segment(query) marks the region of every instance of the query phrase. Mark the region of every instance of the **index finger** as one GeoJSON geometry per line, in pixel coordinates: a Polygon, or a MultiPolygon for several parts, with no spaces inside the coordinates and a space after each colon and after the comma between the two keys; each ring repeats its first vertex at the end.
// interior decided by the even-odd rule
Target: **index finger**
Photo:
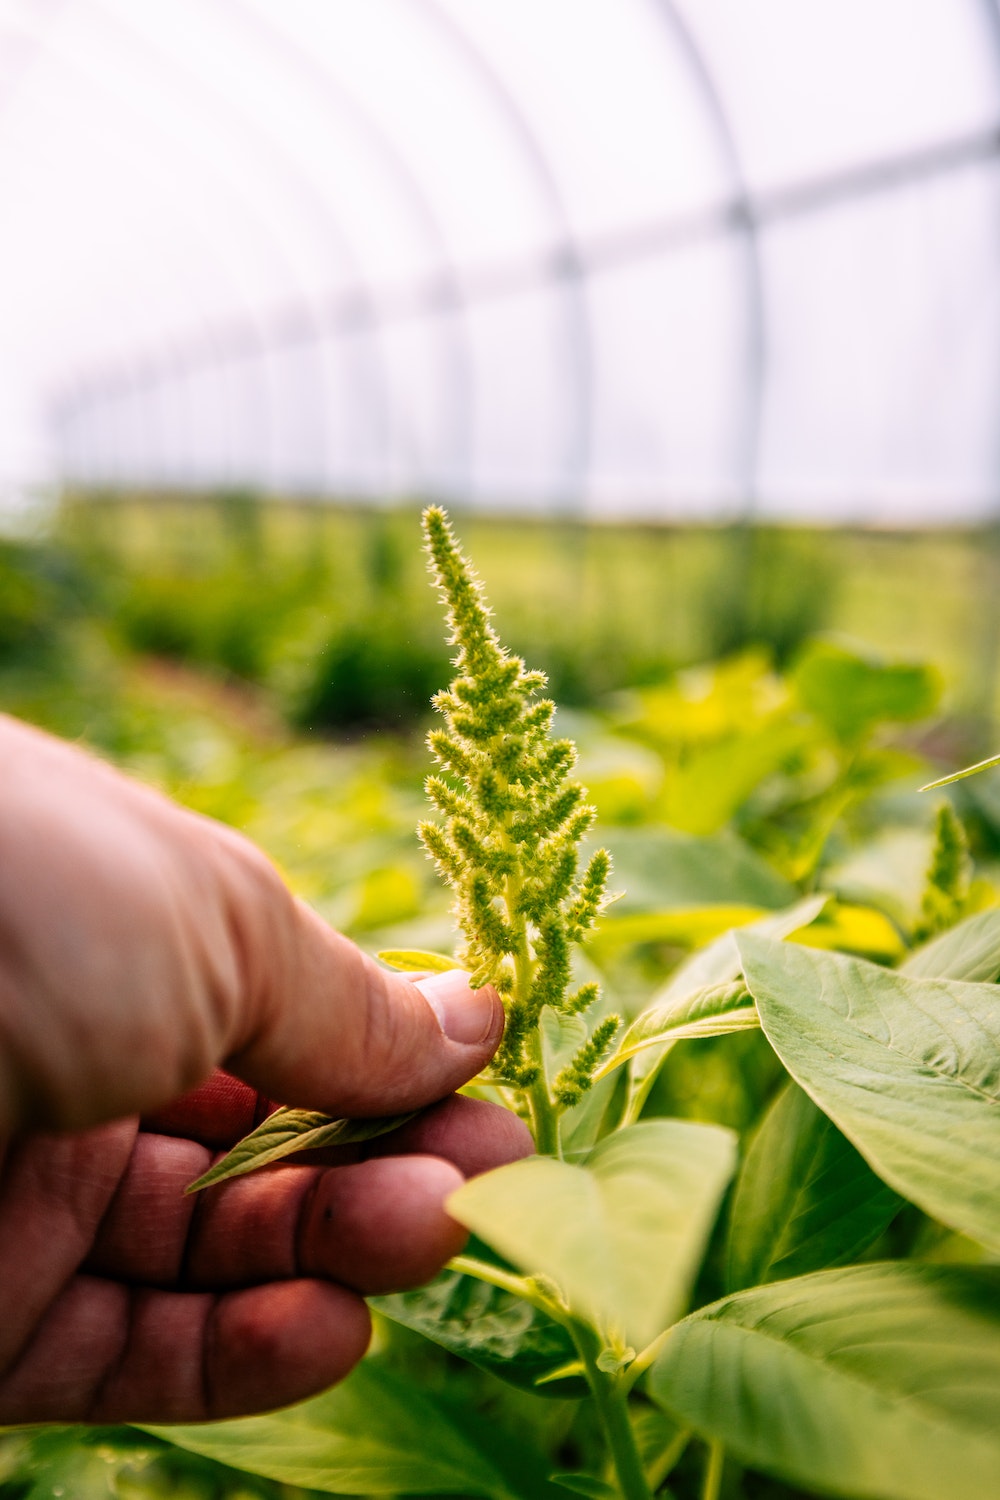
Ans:
{"type": "Polygon", "coordinates": [[[142,1129],[160,1134],[185,1138],[216,1149],[228,1149],[254,1129],[278,1106],[264,1095],[225,1071],[217,1069],[208,1080],[162,1109],[143,1117],[142,1129]]]}

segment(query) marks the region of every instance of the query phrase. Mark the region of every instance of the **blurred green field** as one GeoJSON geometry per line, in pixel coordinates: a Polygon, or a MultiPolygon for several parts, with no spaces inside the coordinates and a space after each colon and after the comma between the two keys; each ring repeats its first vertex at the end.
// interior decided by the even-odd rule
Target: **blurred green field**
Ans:
{"type": "MultiPolygon", "coordinates": [[[[816,631],[840,631],[887,653],[931,661],[945,673],[949,705],[970,715],[993,715],[996,692],[1000,541],[995,531],[888,532],[777,527],[679,527],[500,517],[457,511],[455,517],[480,568],[507,640],[548,670],[558,700],[576,705],[752,644],[764,645],[780,667],[816,631]]],[[[90,607],[103,613],[125,645],[264,684],[281,697],[293,720],[316,727],[398,722],[418,716],[446,661],[435,602],[426,583],[418,542],[418,505],[390,509],[265,502],[234,492],[214,497],[67,496],[49,530],[48,547],[85,578],[90,607]]]]}
{"type": "MultiPolygon", "coordinates": [[[[919,936],[936,803],[920,783],[993,748],[995,548],[993,535],[676,530],[513,521],[457,514],[456,525],[483,575],[505,640],[552,674],[561,731],[574,737],[621,895],[588,948],[587,960],[615,1009],[634,1015],[686,954],[725,931],[819,889],[831,902],[807,940],[895,964],[919,936]],[[869,643],[859,654],[815,637],[832,629],[869,643]]],[[[210,500],[70,498],[43,531],[0,544],[0,707],[90,746],[190,806],[244,831],[273,857],[297,893],[370,950],[402,946],[452,948],[448,900],[414,838],[428,758],[421,741],[429,696],[450,677],[440,617],[418,547],[417,512],[267,506],[235,494],[210,500]]],[[[289,1496],[296,1493],[125,1432],[45,1431],[0,1438],[0,1496],[289,1496]]],[[[649,1110],[752,1129],[782,1073],[761,1032],[678,1047],[657,1085],[649,1110]]],[[[386,1323],[375,1357],[418,1375],[422,1389],[471,1404],[502,1433],[528,1431],[566,1464],[586,1461],[588,1433],[564,1402],[535,1402],[386,1323]]],[[[1000,794],[987,776],[951,788],[977,863],[964,910],[996,904],[1000,882],[1000,794]]],[[[960,1258],[976,1252],[915,1212],[889,1230],[880,1252],[960,1258]]],[[[731,1495],[792,1500],[789,1487],[748,1474],[731,1495]]],[[[675,1494],[687,1500],[697,1480],[680,1471],[675,1494]]],[[[716,1296],[711,1261],[700,1297],[716,1296]]]]}
{"type": "MultiPolygon", "coordinates": [[[[438,602],[427,580],[415,507],[392,510],[259,503],[246,494],[203,498],[69,496],[37,534],[0,542],[0,707],[94,747],[199,810],[242,828],[269,850],[302,894],[353,935],[417,923],[430,946],[447,936],[445,904],[413,839],[426,760],[421,742],[432,694],[450,675],[438,602]]],[[[605,821],[625,827],[661,825],[698,838],[734,825],[769,861],[780,860],[781,777],[824,783],[816,745],[803,747],[794,693],[779,674],[794,673],[816,632],[840,631],[888,657],[929,663],[942,690],[934,712],[906,741],[931,770],[945,771],[992,749],[991,733],[995,541],[991,533],[898,534],[771,529],[758,532],[571,524],[458,514],[455,521],[484,578],[504,640],[551,674],[553,692],[584,752],[585,773],[605,821]],[[692,667],[720,655],[727,666],[692,667]]],[[[983,857],[994,857],[991,781],[960,787],[955,798],[973,818],[983,857]]],[[[913,799],[895,819],[930,827],[929,799],[913,799]]]]}
{"type": "MultiPolygon", "coordinates": [[[[450,675],[439,610],[420,552],[417,511],[261,504],[246,494],[206,498],[69,496],[40,534],[0,545],[0,706],[98,750],[197,809],[247,831],[330,921],[363,940],[448,943],[447,905],[413,839],[427,760],[421,743],[431,695],[450,675]]],[[[584,775],[607,827],[619,826],[630,894],[621,911],[663,910],[654,883],[679,855],[676,839],[738,836],[781,880],[802,883],[796,847],[844,768],[838,735],[803,713],[800,678],[817,630],[861,638],[886,657],[927,663],[935,691],[909,715],[922,723],[894,731],[896,760],[868,767],[872,790],[900,776],[904,784],[855,827],[834,819],[811,880],[884,822],[898,845],[926,846],[933,804],[912,790],[933,771],[946,771],[990,749],[992,686],[976,674],[991,667],[992,535],[609,527],[460,515],[455,520],[481,571],[505,640],[550,672],[563,723],[582,746],[584,775]],[[627,843],[655,829],[675,841],[646,875],[627,843]],[[692,667],[724,652],[721,666],[692,667]]],[[[715,852],[686,903],[677,876],[667,879],[672,904],[715,902],[760,904],[760,891],[733,881],[730,855],[715,852]]],[[[699,934],[669,934],[667,922],[659,940],[618,943],[634,968],[626,987],[654,978],[699,934]]],[[[956,789],[984,861],[998,850],[990,779],[956,789]]],[[[895,923],[913,920],[890,898],[885,910],[895,923]]]]}

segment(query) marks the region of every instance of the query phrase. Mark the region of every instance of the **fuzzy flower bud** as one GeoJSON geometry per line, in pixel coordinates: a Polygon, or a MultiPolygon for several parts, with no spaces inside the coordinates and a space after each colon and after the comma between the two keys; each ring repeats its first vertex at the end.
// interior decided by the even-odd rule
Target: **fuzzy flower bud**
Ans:
{"type": "Polygon", "coordinates": [[[532,1115],[537,1128],[583,1094],[618,1022],[602,1021],[559,1081],[554,1097],[545,1084],[538,1024],[542,1007],[579,1014],[597,1000],[597,986],[587,984],[570,996],[571,949],[593,925],[603,901],[610,863],[606,850],[593,854],[581,879],[578,872],[578,843],[596,817],[580,784],[568,778],[577,757],[571,741],[550,737],[555,704],[540,696],[547,679],[501,647],[479,579],[459,549],[443,510],[430,506],[423,517],[432,574],[446,608],[450,643],[457,648],[455,681],[433,700],[446,725],[431,732],[427,742],[443,773],[428,778],[427,791],[443,822],[421,824],[420,839],[454,893],[454,911],[477,982],[496,982],[507,1011],[506,1032],[490,1071],[518,1088],[532,1089],[532,1115]]]}

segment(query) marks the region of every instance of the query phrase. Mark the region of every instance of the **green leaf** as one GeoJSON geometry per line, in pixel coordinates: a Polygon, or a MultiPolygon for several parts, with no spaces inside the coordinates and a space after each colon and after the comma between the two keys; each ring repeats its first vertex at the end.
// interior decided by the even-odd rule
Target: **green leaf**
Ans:
{"type": "Polygon", "coordinates": [[[362,1362],[346,1381],[319,1397],[281,1412],[218,1423],[145,1428],[170,1442],[234,1467],[284,1483],[340,1495],[421,1494],[454,1494],[500,1500],[521,1500],[526,1491],[540,1497],[549,1492],[545,1482],[527,1488],[511,1482],[490,1453],[469,1435],[475,1425],[426,1393],[419,1385],[369,1359],[362,1362]]]}
{"type": "Polygon", "coordinates": [[[662,797],[662,813],[666,822],[689,833],[707,835],[725,826],[756,788],[808,748],[816,732],[808,724],[784,717],[776,717],[717,742],[690,747],[679,765],[671,766],[662,797]]]}
{"type": "MultiPolygon", "coordinates": [[[[693,955],[677,968],[666,985],[658,991],[650,1003],[650,1007],[664,1008],[673,1003],[681,1006],[695,992],[710,986],[729,984],[738,979],[742,972],[741,961],[736,942],[737,928],[724,934],[704,949],[693,955]]],[[[753,924],[747,929],[768,937],[783,938],[809,926],[820,915],[830,898],[824,894],[806,898],[753,924]]]]}
{"type": "Polygon", "coordinates": [[[1000,1247],[1000,991],[993,985],[909,978],[858,960],[743,934],[738,938],[747,985],[755,999],[765,1034],[793,1078],[834,1121],[887,1183],[933,1216],[993,1248],[1000,1247]]]}
{"type": "MultiPolygon", "coordinates": [[[[899,928],[909,930],[918,918],[926,871],[932,851],[932,841],[928,829],[903,826],[883,829],[825,866],[823,876],[825,886],[836,893],[839,902],[874,908],[889,915],[899,928]]],[[[903,947],[897,932],[895,950],[889,954],[890,963],[895,963],[902,955],[903,947]]]]}
{"type": "Polygon", "coordinates": [[[695,991],[680,1002],[643,1011],[626,1031],[616,1051],[595,1073],[595,1080],[603,1077],[646,1048],[655,1046],[668,1047],[681,1040],[720,1035],[739,1030],[757,1029],[760,1024],[754,1004],[742,979],[728,984],[709,986],[695,991]]]}
{"type": "MultiPolygon", "coordinates": [[[[655,996],[648,1009],[664,1013],[675,1011],[680,1015],[694,995],[709,988],[731,984],[741,977],[742,967],[734,928],[680,965],[669,981],[655,996]]],[[[810,925],[821,914],[829,899],[825,894],[806,898],[753,924],[747,929],[773,938],[784,938],[810,925]]],[[[650,1086],[669,1049],[669,1044],[658,1050],[648,1049],[637,1055],[632,1065],[632,1094],[650,1086]]]]}
{"type": "Polygon", "coordinates": [[[1000,908],[992,908],[966,918],[955,926],[918,949],[907,958],[900,968],[901,973],[914,978],[944,978],[972,982],[993,982],[1000,976],[1000,908]]]}
{"type": "Polygon", "coordinates": [[[618,1129],[624,1122],[624,1113],[628,1096],[628,1080],[624,1072],[618,1072],[600,1080],[584,1094],[582,1101],[563,1115],[562,1130],[564,1154],[575,1160],[579,1154],[593,1147],[598,1140],[618,1129]]]}
{"type": "Polygon", "coordinates": [[[759,906],[713,904],[696,907],[676,907],[664,911],[640,912],[618,916],[607,914],[602,916],[600,928],[587,939],[587,952],[595,962],[604,962],[621,948],[651,943],[683,948],[697,948],[715,939],[732,928],[754,922],[767,914],[765,909],[759,906]]]}
{"type": "Polygon", "coordinates": [[[597,1369],[608,1374],[618,1374],[625,1370],[635,1360],[637,1351],[629,1346],[625,1348],[605,1348],[598,1355],[595,1362],[597,1369]]]}
{"type": "Polygon", "coordinates": [[[211,1467],[193,1455],[176,1465],[168,1480],[158,1461],[164,1450],[162,1444],[127,1428],[33,1426],[29,1427],[0,1427],[0,1494],[7,1500],[93,1500],[120,1500],[125,1494],[153,1498],[167,1493],[194,1497],[205,1493],[198,1484],[209,1477],[202,1471],[211,1467]]]}
{"type": "Polygon", "coordinates": [[[872,654],[863,654],[831,640],[810,642],[799,659],[791,676],[800,700],[838,739],[850,743],[863,739],[872,728],[882,721],[907,721],[926,716],[934,710],[942,689],[939,674],[932,668],[917,664],[888,662],[872,654]]]}
{"type": "Polygon", "coordinates": [[[389,949],[378,952],[377,957],[381,962],[394,969],[407,972],[445,972],[462,967],[456,959],[439,953],[415,949],[389,949]]]}
{"type": "MultiPolygon", "coordinates": [[[[847,1263],[859,1256],[877,1237],[899,1207],[901,1199],[879,1179],[847,1139],[793,1082],[774,1101],[751,1143],[737,1179],[729,1225],[727,1285],[732,1290],[847,1263]]],[[[913,954],[901,970],[911,976],[991,981],[1000,973],[1000,910],[994,909],[969,918],[913,954]]]]}
{"type": "Polygon", "coordinates": [[[773,909],[786,906],[795,899],[795,889],[744,842],[729,831],[708,837],[699,837],[655,827],[630,830],[614,829],[604,841],[611,852],[615,886],[626,893],[615,905],[615,915],[712,905],[746,906],[773,909]]]}
{"type": "Polygon", "coordinates": [[[267,1117],[256,1129],[241,1140],[216,1164],[186,1188],[186,1192],[191,1193],[252,1171],[296,1152],[366,1141],[395,1130],[414,1117],[415,1111],[397,1116],[355,1120],[335,1119],[318,1112],[282,1108],[267,1117]]]}
{"type": "Polygon", "coordinates": [[[805,1487],[864,1500],[996,1500],[1000,1472],[1000,1268],[937,1266],[895,1263],[834,1270],[743,1292],[698,1311],[676,1327],[649,1376],[649,1392],[675,1417],[705,1437],[721,1443],[743,1463],[805,1487]]]}
{"type": "Polygon", "coordinates": [[[727,1257],[727,1287],[734,1290],[851,1262],[874,1242],[900,1208],[902,1201],[871,1169],[834,1123],[791,1081],[774,1099],[755,1135],[738,1174],[729,1223],[727,1257]]]}
{"type": "Polygon", "coordinates": [[[898,928],[880,911],[868,905],[855,905],[839,901],[830,901],[819,918],[799,940],[805,945],[849,952],[876,962],[895,964],[906,950],[898,928]]]}
{"type": "Polygon", "coordinates": [[[557,1472],[550,1476],[551,1482],[571,1492],[589,1497],[593,1500],[618,1500],[619,1491],[598,1476],[581,1473],[565,1472],[557,1472]]]}
{"type": "Polygon", "coordinates": [[[556,1381],[578,1376],[585,1377],[586,1371],[586,1365],[582,1359],[577,1358],[549,1373],[539,1377],[535,1384],[535,1388],[545,1394],[545,1387],[556,1381]]]}
{"type": "Polygon", "coordinates": [[[575,1347],[566,1329],[519,1297],[472,1277],[455,1272],[445,1272],[429,1285],[413,1291],[369,1299],[374,1309],[424,1336],[441,1347],[516,1386],[559,1397],[581,1397],[589,1394],[586,1379],[578,1373],[559,1374],[579,1361],[575,1347]]]}
{"type": "Polygon", "coordinates": [[[926,791],[943,787],[968,778],[988,769],[992,769],[1000,764],[1000,754],[973,764],[923,786],[918,790],[926,791]]]}
{"type": "Polygon", "coordinates": [[[525,1273],[554,1280],[573,1313],[599,1327],[613,1331],[638,1348],[642,1348],[682,1310],[723,1191],[734,1169],[734,1135],[723,1128],[676,1120],[656,1120],[632,1126],[603,1140],[580,1166],[540,1156],[519,1161],[467,1182],[448,1199],[449,1212],[525,1273]]]}
{"type": "Polygon", "coordinates": [[[631,1403],[629,1414],[634,1438],[651,1490],[668,1500],[671,1493],[663,1488],[664,1482],[677,1465],[693,1435],[690,1430],[677,1424],[662,1407],[648,1401],[641,1403],[631,1403]]]}

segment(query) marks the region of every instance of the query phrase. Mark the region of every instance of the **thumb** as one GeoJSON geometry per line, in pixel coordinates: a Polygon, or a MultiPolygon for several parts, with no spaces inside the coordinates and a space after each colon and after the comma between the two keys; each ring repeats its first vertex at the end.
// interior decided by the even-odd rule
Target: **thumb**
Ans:
{"type": "Polygon", "coordinates": [[[471,991],[466,972],[455,970],[414,981],[386,971],[299,901],[288,905],[291,930],[268,954],[267,979],[260,991],[253,1031],[225,1061],[224,1066],[273,1099],[348,1117],[380,1116],[418,1108],[444,1097],[476,1075],[493,1056],[502,1035],[505,1012],[493,987],[471,991]]]}

